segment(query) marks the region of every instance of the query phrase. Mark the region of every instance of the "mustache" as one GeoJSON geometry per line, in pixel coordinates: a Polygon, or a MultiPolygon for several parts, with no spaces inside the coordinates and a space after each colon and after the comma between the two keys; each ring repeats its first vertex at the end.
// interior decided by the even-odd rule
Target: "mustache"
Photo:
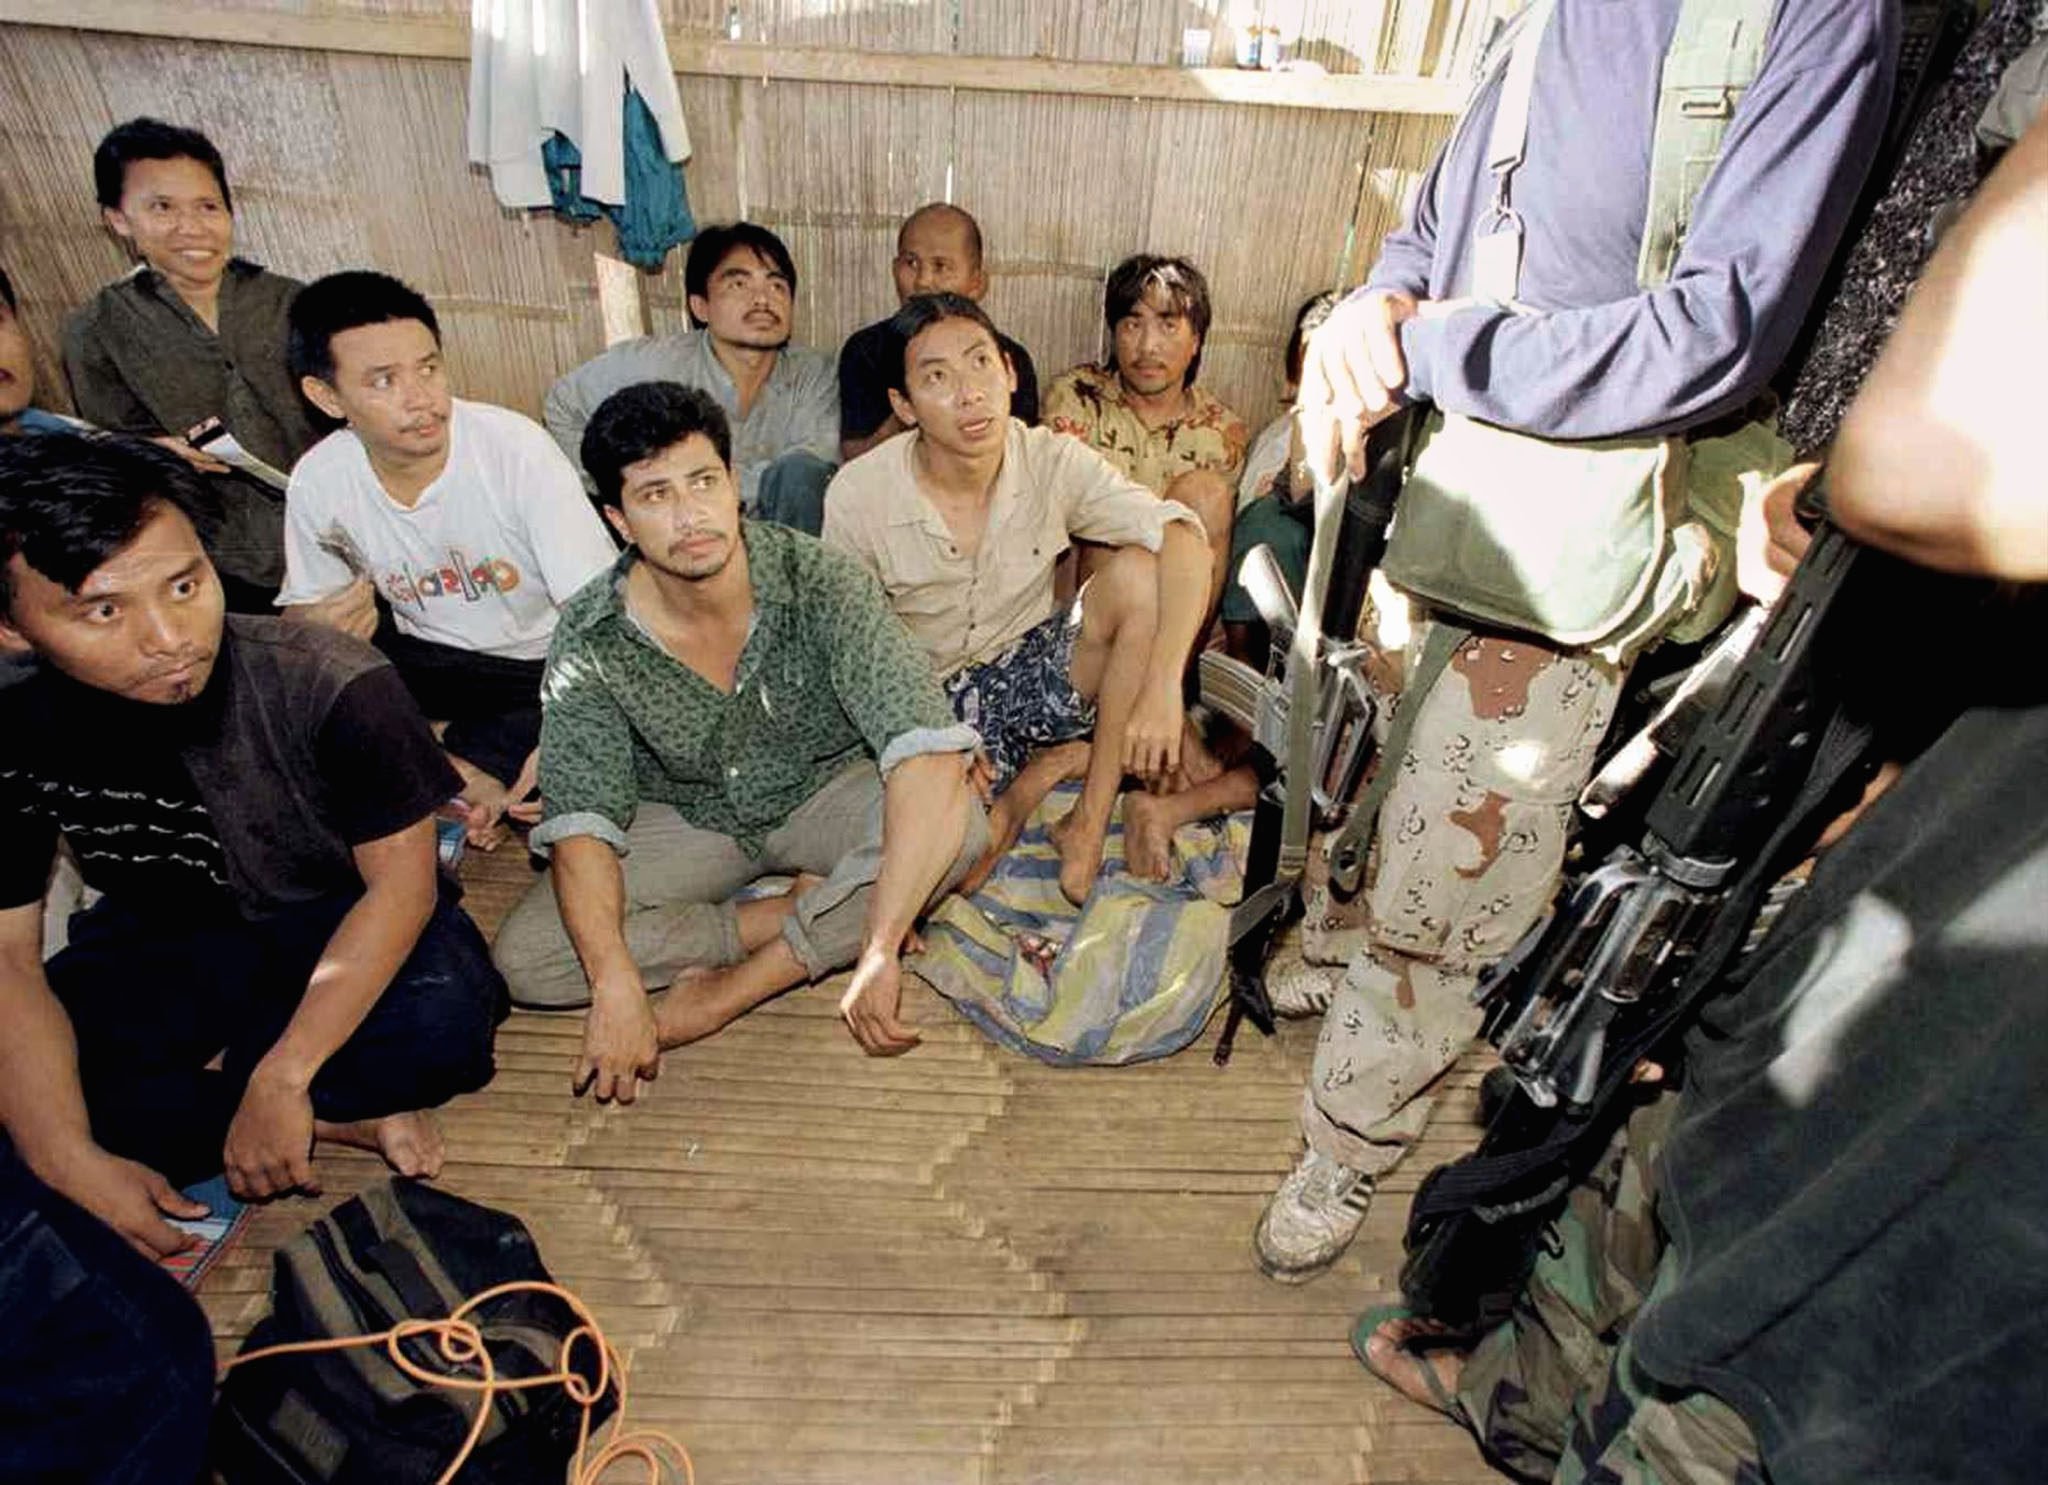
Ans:
{"type": "Polygon", "coordinates": [[[211,652],[200,650],[166,663],[146,674],[143,678],[144,683],[164,679],[205,662],[211,658],[211,652]]]}

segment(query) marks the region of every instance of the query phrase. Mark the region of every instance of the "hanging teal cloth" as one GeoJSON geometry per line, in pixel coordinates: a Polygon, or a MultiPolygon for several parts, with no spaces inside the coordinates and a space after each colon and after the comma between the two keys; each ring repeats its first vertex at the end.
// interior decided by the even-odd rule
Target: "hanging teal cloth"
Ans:
{"type": "Polygon", "coordinates": [[[659,127],[651,110],[637,90],[628,85],[625,93],[623,134],[626,200],[617,206],[584,198],[581,189],[581,154],[574,142],[557,131],[541,148],[555,212],[567,220],[586,224],[607,215],[616,228],[620,256],[640,269],[660,270],[669,251],[693,238],[697,229],[687,196],[682,167],[666,157],[659,127]]]}

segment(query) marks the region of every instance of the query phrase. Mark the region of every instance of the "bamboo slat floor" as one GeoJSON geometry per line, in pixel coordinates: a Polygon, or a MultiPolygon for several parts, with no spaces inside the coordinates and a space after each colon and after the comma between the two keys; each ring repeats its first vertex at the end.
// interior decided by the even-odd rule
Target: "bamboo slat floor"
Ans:
{"type": "MultiPolygon", "coordinates": [[[[1313,1023],[1290,1023],[1270,1042],[1248,1031],[1227,1070],[1210,1064],[1216,1028],[1181,1056],[1131,1069],[1057,1070],[995,1048],[922,987],[905,996],[925,1043],[901,1060],[868,1060],[838,1025],[835,987],[784,996],[703,1045],[669,1056],[662,1079],[632,1109],[602,1109],[567,1096],[578,1019],[516,1014],[501,1031],[497,1080],[443,1112],[450,1156],[441,1184],[526,1219],[558,1279],[584,1297],[629,1361],[633,1418],[683,1440],[705,1485],[1198,1485],[1214,1482],[1474,1482],[1494,1479],[1464,1432],[1374,1383],[1351,1357],[1345,1337],[1355,1312],[1393,1293],[1406,1195],[1430,1165],[1472,1143],[1477,1061],[1455,1071],[1424,1149],[1389,1183],[1358,1242],[1331,1275],[1295,1290],[1267,1282],[1253,1270],[1247,1238],[1265,1195],[1294,1157],[1296,1100],[1314,1045],[1313,1023]]],[[[271,1250],[323,1209],[382,1173],[377,1162],[342,1151],[321,1157],[325,1194],[263,1208],[200,1291],[225,1356],[266,1309],[271,1250]]],[[[465,861],[470,907],[489,933],[532,875],[509,849],[465,861]]]]}

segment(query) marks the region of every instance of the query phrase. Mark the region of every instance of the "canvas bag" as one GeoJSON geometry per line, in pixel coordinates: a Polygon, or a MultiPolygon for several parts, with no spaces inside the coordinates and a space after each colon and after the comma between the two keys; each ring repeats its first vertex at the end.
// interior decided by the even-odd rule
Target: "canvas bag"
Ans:
{"type": "MultiPolygon", "coordinates": [[[[1677,629],[1694,636],[1712,630],[1733,604],[1732,543],[1743,484],[1782,471],[1791,451],[1760,424],[1737,429],[1704,461],[1701,445],[1672,436],[1562,442],[1506,429],[1461,415],[1435,412],[1423,424],[1383,565],[1391,582],[1443,610],[1485,624],[1534,633],[1566,646],[1602,645],[1624,654],[1677,629]],[[1730,469],[1731,452],[1752,461],[1748,469],[1730,469]]],[[[1760,64],[1771,10],[1770,0],[1686,0],[1663,66],[1638,280],[1646,289],[1664,281],[1680,254],[1693,202],[1712,171],[1729,119],[1760,64]]],[[[1511,177],[1524,156],[1535,60],[1556,0],[1535,0],[1519,17],[1507,55],[1488,159],[1496,180],[1494,229],[1475,242],[1475,287],[1480,297],[1526,313],[1515,297],[1521,258],[1520,220],[1511,207],[1511,177]]]]}
{"type": "MultiPolygon", "coordinates": [[[[397,1179],[373,1185],[291,1239],[275,1253],[271,1314],[253,1329],[241,1350],[381,1332],[405,1318],[443,1318],[473,1295],[510,1281],[549,1281],[533,1240],[519,1219],[411,1179],[397,1179]]],[[[222,1485],[390,1485],[437,1480],[461,1447],[476,1405],[475,1394],[424,1386],[398,1368],[381,1346],[256,1359],[227,1373],[215,1413],[212,1464],[222,1485]]],[[[582,1410],[559,1386],[496,1393],[479,1445],[455,1478],[459,1485],[561,1485],[577,1443],[582,1410]]],[[[579,1321],[569,1305],[550,1295],[520,1292],[492,1302],[475,1313],[500,1378],[534,1377],[557,1370],[563,1340],[579,1321]]],[[[406,1342],[413,1361],[441,1371],[431,1339],[406,1342]]],[[[593,1428],[617,1409],[615,1383],[591,1410],[593,1428]]],[[[576,1358],[577,1369],[591,1376],[588,1360],[576,1358]]]]}

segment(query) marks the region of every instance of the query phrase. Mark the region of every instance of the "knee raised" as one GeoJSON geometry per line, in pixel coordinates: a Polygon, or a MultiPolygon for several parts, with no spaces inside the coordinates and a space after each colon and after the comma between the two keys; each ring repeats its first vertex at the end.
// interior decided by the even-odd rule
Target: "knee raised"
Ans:
{"type": "Polygon", "coordinates": [[[1211,470],[1192,470],[1179,475],[1166,486],[1164,496],[1192,509],[1202,521],[1211,545],[1228,542],[1235,513],[1235,492],[1223,475],[1211,470]]]}
{"type": "Polygon", "coordinates": [[[1139,545],[1116,548],[1090,580],[1083,608],[1099,608],[1105,616],[1121,620],[1136,619],[1150,621],[1156,614],[1158,583],[1158,562],[1154,554],[1139,545]]]}

